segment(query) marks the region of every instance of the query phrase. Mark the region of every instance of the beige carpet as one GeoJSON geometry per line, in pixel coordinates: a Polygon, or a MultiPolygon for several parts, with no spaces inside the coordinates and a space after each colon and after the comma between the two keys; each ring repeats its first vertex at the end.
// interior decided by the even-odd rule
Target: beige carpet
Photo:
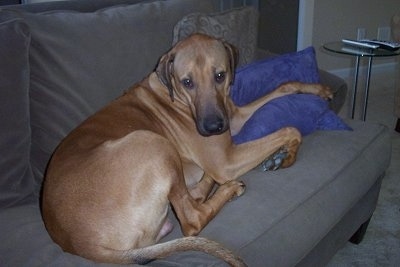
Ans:
{"type": "MultiPolygon", "coordinates": [[[[328,267],[357,266],[363,267],[368,266],[384,267],[385,266],[400,266],[400,134],[393,131],[395,124],[396,119],[393,114],[394,94],[394,87],[400,87],[400,76],[398,71],[383,73],[372,73],[371,80],[370,93],[367,117],[367,121],[375,122],[383,124],[392,129],[392,140],[393,144],[391,164],[384,178],[377,208],[372,218],[364,239],[361,244],[355,245],[348,242],[345,247],[338,252],[328,265],[328,267]]],[[[347,116],[349,107],[347,104],[340,116],[347,116]]],[[[360,107],[363,96],[361,91],[357,99],[359,99],[357,107],[360,107]]],[[[353,81],[349,78],[349,88],[351,91],[353,81]]],[[[356,118],[359,118],[360,113],[356,113],[356,118]]]]}

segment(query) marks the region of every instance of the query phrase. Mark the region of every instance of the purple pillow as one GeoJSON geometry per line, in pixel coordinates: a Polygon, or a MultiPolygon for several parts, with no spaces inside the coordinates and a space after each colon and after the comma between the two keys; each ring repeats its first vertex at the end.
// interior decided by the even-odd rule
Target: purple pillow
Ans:
{"type": "MultiPolygon", "coordinates": [[[[351,130],[329,107],[327,101],[317,96],[309,94],[294,94],[274,99],[256,111],[244,125],[239,133],[232,137],[234,143],[238,144],[253,140],[262,137],[278,130],[283,127],[290,126],[295,127],[304,135],[309,134],[316,130],[351,130]]],[[[292,81],[296,81],[308,83],[319,83],[319,77],[318,68],[315,57],[315,51],[312,46],[301,51],[259,61],[242,67],[237,69],[234,83],[231,89],[231,97],[235,104],[239,106],[245,105],[272,91],[280,85],[286,82],[292,81]]]]}

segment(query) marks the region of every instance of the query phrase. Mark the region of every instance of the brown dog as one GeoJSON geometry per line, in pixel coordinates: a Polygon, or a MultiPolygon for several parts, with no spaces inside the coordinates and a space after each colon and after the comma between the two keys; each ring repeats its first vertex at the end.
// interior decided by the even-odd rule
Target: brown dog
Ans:
{"type": "Polygon", "coordinates": [[[228,201],[244,192],[244,184],[235,180],[283,147],[288,155],[282,167],[292,165],[302,137],[295,128],[285,128],[263,138],[235,146],[231,140],[231,134],[237,133],[254,111],[270,100],[283,95],[298,93],[313,93],[325,98],[331,97],[330,91],[321,85],[293,83],[283,85],[270,94],[251,104],[243,107],[236,107],[229,97],[229,89],[232,81],[237,55],[234,47],[222,41],[203,35],[196,34],[180,42],[161,58],[156,70],[136,86],[88,119],[66,137],[58,147],[50,162],[44,184],[42,210],[46,227],[54,241],[66,251],[100,262],[127,263],[142,263],[155,258],[165,257],[175,251],[190,250],[200,250],[217,256],[234,266],[245,266],[243,262],[229,251],[212,241],[197,237],[188,237],[154,245],[173,228],[166,218],[170,202],[176,214],[185,236],[197,235],[228,201]],[[209,196],[215,181],[220,186],[209,196]]]}

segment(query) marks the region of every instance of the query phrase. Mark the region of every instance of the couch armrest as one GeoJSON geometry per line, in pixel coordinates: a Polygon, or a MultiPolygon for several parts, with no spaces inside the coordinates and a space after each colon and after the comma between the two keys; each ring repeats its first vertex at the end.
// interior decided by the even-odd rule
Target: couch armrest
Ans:
{"type": "Polygon", "coordinates": [[[334,96],[334,98],[330,103],[330,107],[335,113],[339,113],[345,102],[347,96],[348,86],[347,88],[347,83],[341,78],[335,75],[323,70],[319,69],[320,80],[322,85],[323,84],[329,86],[333,92],[334,96]]]}

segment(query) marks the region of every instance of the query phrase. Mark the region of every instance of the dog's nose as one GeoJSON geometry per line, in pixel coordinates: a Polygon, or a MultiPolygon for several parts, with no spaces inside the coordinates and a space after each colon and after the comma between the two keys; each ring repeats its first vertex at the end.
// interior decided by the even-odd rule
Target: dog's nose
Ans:
{"type": "Polygon", "coordinates": [[[221,133],[225,131],[225,123],[223,119],[218,117],[209,117],[205,119],[203,125],[206,132],[211,135],[213,134],[217,134],[221,133]]]}

